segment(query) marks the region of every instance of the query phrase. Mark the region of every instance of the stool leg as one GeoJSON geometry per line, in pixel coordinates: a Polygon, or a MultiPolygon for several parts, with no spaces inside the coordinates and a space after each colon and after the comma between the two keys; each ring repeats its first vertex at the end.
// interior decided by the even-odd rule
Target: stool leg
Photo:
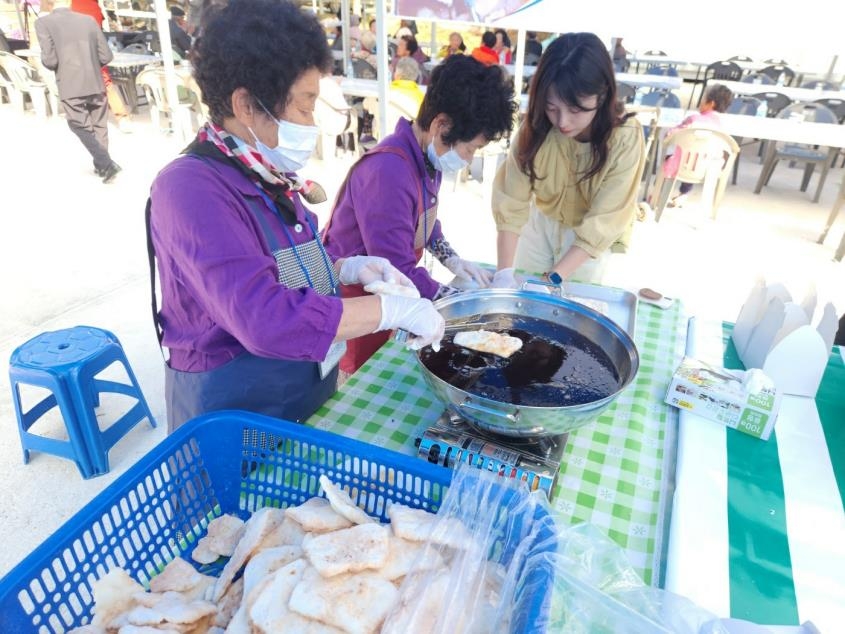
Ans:
{"type": "Polygon", "coordinates": [[[37,385],[51,390],[51,394],[24,413],[20,393],[20,382],[12,376],[13,401],[21,439],[24,465],[29,463],[32,450],[44,452],[74,461],[83,478],[88,479],[94,475],[86,448],[86,444],[77,423],[76,416],[65,389],[60,383],[49,386],[45,385],[37,385]],[[28,431],[42,416],[58,405],[70,440],[65,441],[39,436],[28,431]]]}
{"type": "Polygon", "coordinates": [[[96,474],[104,474],[110,471],[108,452],[124,435],[145,418],[149,420],[151,427],[155,428],[156,424],[135,376],[120,347],[116,348],[102,360],[104,365],[93,367],[79,374],[74,382],[75,392],[74,397],[78,405],[79,417],[81,422],[93,468],[96,474]],[[119,393],[134,398],[137,402],[117,420],[105,430],[101,430],[94,409],[99,402],[99,392],[119,393]],[[130,385],[114,381],[92,378],[101,370],[109,366],[114,362],[120,363],[129,379],[130,385]],[[81,389],[84,384],[88,389],[81,389]]]}

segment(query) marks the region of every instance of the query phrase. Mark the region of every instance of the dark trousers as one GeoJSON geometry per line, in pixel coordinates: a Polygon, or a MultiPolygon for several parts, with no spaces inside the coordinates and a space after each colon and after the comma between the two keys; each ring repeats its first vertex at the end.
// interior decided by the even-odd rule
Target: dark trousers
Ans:
{"type": "Polygon", "coordinates": [[[108,109],[108,103],[105,93],[64,99],[61,103],[70,129],[74,132],[91,155],[93,159],[95,169],[102,171],[111,165],[112,161],[108,151],[108,135],[107,131],[108,109]]]}

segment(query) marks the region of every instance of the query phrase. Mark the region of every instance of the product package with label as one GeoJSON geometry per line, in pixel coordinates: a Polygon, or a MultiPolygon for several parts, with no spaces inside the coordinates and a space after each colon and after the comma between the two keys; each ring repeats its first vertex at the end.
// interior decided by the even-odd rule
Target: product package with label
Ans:
{"type": "Polygon", "coordinates": [[[739,371],[712,366],[687,356],[674,373],[665,398],[666,403],[686,410],[763,440],[768,439],[774,426],[781,401],[781,394],[769,378],[759,370],[739,371]]]}

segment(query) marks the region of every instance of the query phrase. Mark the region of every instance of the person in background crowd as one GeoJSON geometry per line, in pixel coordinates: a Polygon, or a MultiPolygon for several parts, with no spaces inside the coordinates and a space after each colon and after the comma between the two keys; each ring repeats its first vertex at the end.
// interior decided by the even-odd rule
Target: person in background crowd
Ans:
{"type": "MultiPolygon", "coordinates": [[[[465,282],[484,287],[490,282],[490,274],[475,264],[459,257],[444,237],[437,216],[437,202],[443,173],[455,173],[467,166],[475,151],[511,132],[516,108],[512,85],[498,68],[488,68],[468,56],[454,54],[435,67],[418,116],[413,122],[400,118],[394,131],[355,164],[339,190],[331,218],[324,232],[326,248],[334,258],[364,255],[384,257],[411,279],[423,297],[437,298],[454,291],[434,280],[426,266],[418,266],[426,250],[448,269],[465,282]]],[[[387,340],[387,332],[350,341],[348,351],[341,364],[342,371],[353,372],[387,340]]],[[[342,287],[343,296],[353,297],[366,294],[361,286],[342,287]]]]}
{"type": "Polygon", "coordinates": [[[629,229],[635,216],[637,192],[644,164],[644,136],[638,120],[626,117],[622,104],[618,102],[612,60],[602,41],[593,33],[566,33],[555,40],[543,54],[531,84],[528,113],[505,162],[500,167],[493,182],[492,209],[498,232],[498,269],[492,285],[499,287],[516,287],[513,266],[532,274],[543,274],[554,284],[577,273],[582,279],[597,276],[596,261],[629,229]]]}
{"type": "Polygon", "coordinates": [[[420,74],[419,64],[412,57],[404,57],[398,61],[390,87],[392,101],[397,98],[402,109],[416,116],[422,103],[425,94],[420,88],[417,82],[420,74]]]}
{"type": "Polygon", "coordinates": [[[192,44],[190,37],[184,29],[186,25],[185,11],[180,6],[172,5],[170,8],[169,28],[172,48],[183,58],[187,58],[187,56],[192,44]]]}
{"type": "Polygon", "coordinates": [[[486,65],[499,65],[499,55],[494,49],[496,42],[496,37],[494,33],[490,31],[485,31],[482,35],[482,40],[481,45],[472,51],[471,56],[478,61],[486,65]]]}
{"type": "Polygon", "coordinates": [[[615,72],[627,72],[630,65],[630,63],[627,57],[628,53],[623,44],[623,38],[619,37],[615,39],[615,42],[612,56],[615,72]]]}
{"type": "Polygon", "coordinates": [[[416,24],[414,20],[406,19],[402,19],[400,22],[400,26],[393,38],[398,40],[404,35],[410,35],[416,37],[418,30],[416,24]]]}
{"type": "Polygon", "coordinates": [[[376,37],[371,31],[365,31],[361,33],[360,49],[352,53],[353,58],[364,60],[372,66],[374,71],[377,69],[377,56],[375,55],[376,37]]]}
{"type": "Polygon", "coordinates": [[[502,65],[511,63],[512,59],[511,42],[509,37],[506,31],[502,29],[497,29],[494,33],[496,41],[493,47],[498,56],[498,63],[502,65]]]}
{"type": "MultiPolygon", "coordinates": [[[[101,73],[105,87],[109,107],[116,120],[119,131],[126,133],[133,132],[130,113],[117,87],[113,82],[107,66],[102,66],[101,73]]],[[[101,29],[104,21],[102,10],[97,0],[71,0],[71,10],[91,17],[101,29]]]]}
{"type": "Polygon", "coordinates": [[[396,65],[401,58],[406,57],[412,57],[420,66],[429,60],[428,56],[420,49],[416,40],[413,36],[402,36],[398,41],[396,54],[391,62],[391,76],[395,73],[396,65]]]}
{"type": "MultiPolygon", "coordinates": [[[[399,27],[394,35],[394,39],[398,45],[398,41],[405,37],[414,37],[414,34],[409,27],[403,25],[399,27]]],[[[405,23],[404,19],[402,22],[405,23]]]]}
{"type": "MultiPolygon", "coordinates": [[[[717,130],[721,129],[721,123],[717,114],[726,112],[733,99],[733,93],[726,86],[719,84],[713,84],[708,89],[697,113],[692,114],[687,117],[678,125],[667,133],[667,137],[677,130],[689,127],[705,127],[717,130]]],[[[664,177],[671,179],[677,174],[682,156],[680,152],[669,151],[662,166],[664,177]]],[[[687,200],[689,192],[693,189],[693,184],[681,182],[679,186],[679,193],[666,204],[670,207],[682,207],[687,200]]]]}
{"type": "Polygon", "coordinates": [[[186,19],[185,31],[193,37],[198,37],[199,33],[199,28],[203,18],[204,0],[187,0],[188,8],[186,19]]]}
{"type": "Polygon", "coordinates": [[[304,206],[302,197],[314,204],[326,199],[321,187],[296,176],[314,149],[319,132],[313,117],[321,77],[333,63],[321,25],[291,2],[275,0],[233,0],[203,24],[203,34],[193,51],[194,73],[211,116],[188,149],[160,172],[152,185],[147,209],[148,239],[159,267],[162,303],[154,318],[170,357],[165,366],[165,393],[169,432],[201,413],[223,409],[241,409],[296,421],[306,420],[336,390],[337,364],[347,339],[398,327],[415,334],[420,347],[443,337],[444,320],[427,299],[386,295],[341,299],[337,286],[385,281],[413,287],[411,282],[384,259],[369,257],[331,259],[324,249],[316,225],[316,215],[304,206]]]}
{"type": "Polygon", "coordinates": [[[354,50],[360,47],[360,40],[362,32],[360,26],[360,16],[356,14],[350,15],[350,29],[349,33],[350,43],[350,48],[354,50]]]}
{"type": "Polygon", "coordinates": [[[336,51],[342,51],[343,47],[342,26],[339,25],[334,28],[334,35],[331,46],[331,50],[336,51]]]}
{"type": "Polygon", "coordinates": [[[442,60],[451,55],[462,54],[466,51],[466,46],[463,41],[462,36],[456,32],[452,32],[449,37],[449,44],[442,47],[439,52],[439,56],[442,60]]]}
{"type": "Polygon", "coordinates": [[[121,169],[112,159],[108,150],[108,104],[101,69],[114,57],[100,28],[89,16],[71,11],[68,6],[57,6],[56,0],[42,0],[42,10],[50,13],[37,19],[34,25],[41,50],[41,62],[47,69],[55,71],[61,104],[69,127],[77,136],[93,158],[95,172],[105,184],[112,182],[121,169]]]}
{"type": "Polygon", "coordinates": [[[537,60],[543,54],[543,46],[537,39],[537,33],[529,30],[526,34],[525,50],[526,56],[536,56],[537,60]]]}
{"type": "Polygon", "coordinates": [[[377,20],[374,18],[369,21],[369,31],[373,33],[375,36],[377,33],[377,20]]]}

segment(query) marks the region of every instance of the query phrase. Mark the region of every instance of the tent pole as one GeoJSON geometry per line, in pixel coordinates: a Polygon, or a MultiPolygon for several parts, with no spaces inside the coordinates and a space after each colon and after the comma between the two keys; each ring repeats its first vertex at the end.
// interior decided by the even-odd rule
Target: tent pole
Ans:
{"type": "Polygon", "coordinates": [[[341,5],[342,38],[343,50],[343,74],[347,74],[351,77],[352,73],[348,72],[351,67],[351,44],[349,35],[350,21],[349,0],[342,0],[341,5]]]}
{"type": "Polygon", "coordinates": [[[165,77],[165,85],[167,100],[170,105],[172,127],[176,137],[183,141],[189,140],[192,135],[189,125],[189,121],[185,121],[179,114],[180,110],[176,74],[169,28],[169,11],[164,0],[156,0],[155,5],[155,13],[165,77]]]}
{"type": "Polygon", "coordinates": [[[437,22],[432,20],[431,25],[430,50],[430,56],[432,60],[435,60],[437,56],[437,36],[436,38],[437,22]]]}
{"type": "Polygon", "coordinates": [[[514,92],[518,105],[521,100],[521,96],[524,72],[525,47],[526,39],[526,31],[520,28],[517,33],[517,53],[514,62],[514,92]]]}
{"type": "Polygon", "coordinates": [[[376,0],[377,38],[377,68],[379,121],[380,125],[379,136],[379,141],[392,132],[386,129],[387,125],[387,89],[390,81],[389,72],[389,55],[386,19],[387,19],[386,0],[376,0]]]}

